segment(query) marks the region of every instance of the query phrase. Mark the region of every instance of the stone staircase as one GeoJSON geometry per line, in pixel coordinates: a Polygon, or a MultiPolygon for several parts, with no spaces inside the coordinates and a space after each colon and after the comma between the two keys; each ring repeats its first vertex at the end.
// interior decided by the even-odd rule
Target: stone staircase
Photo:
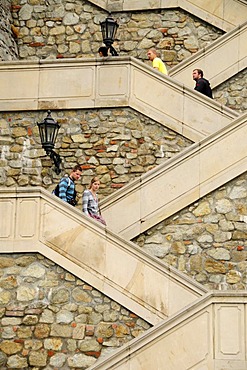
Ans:
{"type": "Polygon", "coordinates": [[[247,171],[245,140],[247,125],[247,114],[244,114],[231,122],[228,126],[203,140],[194,144],[182,152],[146,174],[142,176],[103,200],[101,205],[102,211],[112,230],[129,240],[142,233],[163,220],[174,214],[186,206],[192,203],[241,174],[247,171]],[[221,158],[221,161],[215,161],[216,158],[221,158]],[[156,198],[154,194],[160,194],[156,198]]]}
{"type": "Polygon", "coordinates": [[[205,72],[205,75],[210,81],[212,88],[215,88],[236,74],[246,69],[247,65],[247,45],[246,41],[247,37],[247,22],[245,22],[219,38],[215,42],[199,51],[192,56],[183,61],[169,71],[169,75],[187,86],[193,88],[194,82],[192,79],[192,70],[199,67],[205,72]],[[222,55],[227,55],[227,58],[222,58],[222,55]]]}
{"type": "Polygon", "coordinates": [[[247,5],[245,0],[234,0],[230,1],[226,0],[216,0],[212,1],[208,0],[158,0],[151,2],[147,0],[90,0],[90,2],[110,12],[115,12],[158,9],[180,8],[192,14],[217,27],[225,31],[229,31],[247,20],[247,5]]]}

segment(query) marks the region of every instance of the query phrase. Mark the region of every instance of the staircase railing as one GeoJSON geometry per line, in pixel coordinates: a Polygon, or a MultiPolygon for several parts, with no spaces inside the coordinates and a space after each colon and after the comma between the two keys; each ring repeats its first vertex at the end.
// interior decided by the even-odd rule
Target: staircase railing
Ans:
{"type": "Polygon", "coordinates": [[[129,240],[140,234],[173,214],[226,183],[247,170],[246,151],[247,119],[247,114],[244,114],[226,127],[198,143],[194,144],[157,167],[128,184],[103,200],[101,204],[101,208],[110,228],[124,237],[129,240]]]}
{"type": "Polygon", "coordinates": [[[18,253],[35,252],[40,253],[72,273],[147,321],[154,324],[168,317],[207,292],[200,284],[173,268],[152,257],[133,244],[124,240],[78,210],[41,188],[3,188],[0,192],[0,213],[2,217],[0,225],[0,253],[18,253]]]}

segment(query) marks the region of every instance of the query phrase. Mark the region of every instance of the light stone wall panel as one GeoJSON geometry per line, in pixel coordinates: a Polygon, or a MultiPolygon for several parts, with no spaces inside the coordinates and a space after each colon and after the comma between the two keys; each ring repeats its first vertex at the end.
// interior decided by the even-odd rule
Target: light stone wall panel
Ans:
{"type": "Polygon", "coordinates": [[[32,68],[27,65],[24,69],[17,66],[12,65],[12,67],[8,66],[4,72],[5,73],[1,73],[1,96],[0,100],[4,100],[4,105],[6,101],[16,100],[20,99],[25,103],[26,99],[32,100],[30,99],[37,100],[39,93],[39,76],[40,76],[38,68],[32,68]]]}
{"type": "MultiPolygon", "coordinates": [[[[164,114],[169,122],[169,127],[182,135],[182,128],[180,124],[183,120],[183,95],[178,93],[176,87],[170,88],[169,80],[167,80],[167,85],[162,83],[160,79],[150,76],[149,79],[145,72],[134,67],[132,74],[132,83],[131,87],[132,95],[130,104],[135,108],[140,109],[151,117],[156,116],[158,120],[162,122],[162,117],[164,121],[164,114]]],[[[166,79],[162,75],[161,79],[166,79]]]]}
{"type": "Polygon", "coordinates": [[[17,203],[16,226],[16,235],[17,239],[25,239],[36,238],[38,229],[39,221],[39,216],[40,206],[39,202],[35,199],[20,199],[17,203]]]}
{"type": "Polygon", "coordinates": [[[236,360],[245,360],[246,352],[246,334],[245,325],[246,321],[245,314],[245,308],[244,304],[237,304],[227,305],[217,305],[215,308],[215,342],[216,346],[215,359],[231,359],[231,361],[236,360]]]}
{"type": "Polygon", "coordinates": [[[95,86],[95,66],[90,67],[77,65],[75,68],[67,66],[66,68],[62,68],[62,72],[60,67],[49,68],[49,66],[40,69],[40,73],[39,96],[40,99],[62,99],[78,97],[78,96],[88,98],[91,102],[95,98],[94,94],[95,86]]]}
{"type": "Polygon", "coordinates": [[[16,202],[15,200],[11,199],[1,199],[0,204],[0,213],[1,217],[0,228],[0,239],[3,238],[14,239],[15,222],[16,202]]]}
{"type": "Polygon", "coordinates": [[[117,65],[111,66],[105,65],[99,66],[96,70],[97,75],[96,90],[96,96],[95,105],[99,107],[106,106],[112,106],[114,103],[118,106],[128,105],[129,98],[130,92],[130,81],[131,77],[130,70],[130,66],[120,64],[118,67],[117,65]]]}

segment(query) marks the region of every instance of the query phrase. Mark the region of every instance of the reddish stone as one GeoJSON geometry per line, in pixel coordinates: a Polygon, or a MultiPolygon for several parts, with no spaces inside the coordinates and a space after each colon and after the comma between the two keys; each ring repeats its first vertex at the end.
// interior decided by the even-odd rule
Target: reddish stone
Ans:
{"type": "Polygon", "coordinates": [[[27,130],[28,136],[32,136],[32,128],[30,127],[29,126],[27,130]]]}
{"type": "Polygon", "coordinates": [[[52,357],[55,353],[53,350],[49,350],[47,351],[48,357],[52,357]]]}
{"type": "Polygon", "coordinates": [[[103,339],[104,338],[100,337],[98,338],[97,339],[98,343],[102,344],[103,343],[103,339]]]}
{"type": "Polygon", "coordinates": [[[188,240],[184,240],[184,244],[186,245],[190,245],[191,243],[192,242],[188,240]]]}
{"type": "Polygon", "coordinates": [[[94,167],[88,164],[86,165],[81,165],[81,169],[84,170],[94,168],[94,167]]]}
{"type": "Polygon", "coordinates": [[[24,340],[22,339],[14,339],[14,342],[17,343],[24,343],[24,340]]]}
{"type": "Polygon", "coordinates": [[[120,188],[124,186],[124,184],[112,184],[111,187],[114,188],[120,188]]]}
{"type": "Polygon", "coordinates": [[[94,326],[90,325],[86,325],[85,331],[85,335],[88,336],[93,336],[94,334],[94,326]]]}
{"type": "Polygon", "coordinates": [[[135,322],[126,322],[126,324],[125,322],[126,326],[131,327],[131,328],[135,327],[135,322]]]}
{"type": "Polygon", "coordinates": [[[19,5],[11,5],[11,10],[14,11],[19,11],[21,8],[21,6],[19,5]]]}
{"type": "Polygon", "coordinates": [[[33,42],[29,44],[29,46],[34,47],[38,47],[45,46],[45,43],[39,42],[33,42]]]}
{"type": "Polygon", "coordinates": [[[138,316],[136,314],[132,313],[131,312],[129,316],[133,318],[137,318],[138,316]]]}
{"type": "Polygon", "coordinates": [[[97,351],[89,351],[84,353],[87,354],[85,355],[96,357],[94,358],[98,358],[100,356],[101,352],[97,351]]]}
{"type": "Polygon", "coordinates": [[[237,248],[238,251],[240,251],[244,250],[244,246],[239,245],[237,248]]]}

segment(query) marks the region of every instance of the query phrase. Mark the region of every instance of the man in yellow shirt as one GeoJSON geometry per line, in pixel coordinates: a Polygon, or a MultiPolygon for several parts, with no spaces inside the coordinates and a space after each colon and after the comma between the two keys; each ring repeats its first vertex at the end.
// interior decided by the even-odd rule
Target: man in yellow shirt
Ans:
{"type": "Polygon", "coordinates": [[[167,69],[165,65],[161,59],[157,57],[157,51],[153,48],[149,50],[148,51],[147,55],[150,61],[152,61],[152,66],[160,72],[164,74],[168,75],[167,69]]]}

